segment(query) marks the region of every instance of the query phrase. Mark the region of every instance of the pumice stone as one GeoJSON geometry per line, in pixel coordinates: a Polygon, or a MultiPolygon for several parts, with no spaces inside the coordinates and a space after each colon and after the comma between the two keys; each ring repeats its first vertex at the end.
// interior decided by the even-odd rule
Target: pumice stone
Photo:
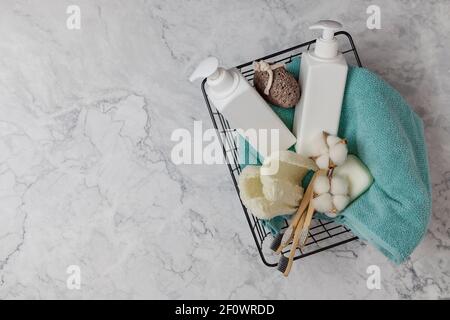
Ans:
{"type": "Polygon", "coordinates": [[[284,68],[284,64],[279,63],[271,65],[263,61],[255,62],[253,66],[255,71],[253,82],[256,89],[264,99],[270,103],[281,107],[288,108],[294,107],[300,99],[300,87],[296,79],[284,68]]]}

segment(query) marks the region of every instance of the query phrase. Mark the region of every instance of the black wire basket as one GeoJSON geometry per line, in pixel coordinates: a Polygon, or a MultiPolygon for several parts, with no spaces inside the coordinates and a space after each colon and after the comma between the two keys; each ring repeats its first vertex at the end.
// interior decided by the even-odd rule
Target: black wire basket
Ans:
{"type": "MultiPolygon", "coordinates": [[[[296,249],[295,260],[359,239],[351,233],[351,230],[330,220],[313,219],[309,232],[308,238],[304,247],[296,249]]],[[[201,86],[203,94],[214,128],[215,127],[232,180],[239,197],[238,177],[241,171],[241,168],[238,155],[237,138],[237,131],[229,126],[228,122],[219,111],[212,106],[208,98],[205,88],[206,79],[204,79],[201,86]]],[[[246,220],[247,220],[261,258],[264,264],[270,267],[277,266],[279,258],[270,250],[270,246],[272,238],[270,232],[264,225],[262,221],[251,214],[247,210],[240,199],[246,220]]],[[[310,49],[316,40],[312,40],[293,47],[262,57],[240,65],[236,67],[252,85],[254,72],[252,65],[254,61],[264,60],[271,63],[282,62],[287,63],[291,62],[293,58],[301,56],[302,53],[310,49]]],[[[340,48],[345,48],[342,52],[346,57],[348,64],[355,64],[361,67],[362,65],[351,35],[343,30],[334,34],[340,43],[340,48]]],[[[283,253],[290,252],[287,248],[283,253]]],[[[284,228],[288,226],[286,221],[284,228]]]]}

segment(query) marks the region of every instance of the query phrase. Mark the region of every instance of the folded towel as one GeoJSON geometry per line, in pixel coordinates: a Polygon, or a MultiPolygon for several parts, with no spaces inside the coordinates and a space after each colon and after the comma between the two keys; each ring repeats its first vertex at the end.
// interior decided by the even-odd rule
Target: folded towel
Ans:
{"type": "MultiPolygon", "coordinates": [[[[348,73],[339,130],[339,135],[348,139],[349,152],[358,156],[369,169],[374,178],[374,183],[365,193],[347,207],[335,220],[351,229],[354,234],[375,246],[392,261],[400,263],[408,257],[419,243],[426,231],[431,211],[431,190],[427,155],[422,122],[395,89],[367,69],[350,66],[348,73]]],[[[239,146],[241,167],[251,163],[261,163],[261,159],[256,152],[244,139],[240,137],[239,146]]],[[[290,129],[292,129],[294,110],[271,106],[290,129]]],[[[295,59],[285,67],[298,79],[300,59],[295,59]]],[[[266,222],[273,232],[278,232],[280,223],[279,219],[274,223],[266,222]]]]}

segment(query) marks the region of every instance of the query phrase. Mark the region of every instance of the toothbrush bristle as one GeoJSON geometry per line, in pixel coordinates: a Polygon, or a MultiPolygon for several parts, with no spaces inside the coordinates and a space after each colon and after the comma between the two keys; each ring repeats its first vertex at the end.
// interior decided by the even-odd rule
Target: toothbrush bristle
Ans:
{"type": "Polygon", "coordinates": [[[282,236],[281,242],[285,244],[289,243],[293,234],[293,227],[291,226],[289,226],[285,231],[282,236]]]}
{"type": "Polygon", "coordinates": [[[288,266],[289,260],[288,258],[283,255],[281,255],[277,266],[277,270],[283,273],[285,272],[288,266]]]}
{"type": "Polygon", "coordinates": [[[283,236],[283,233],[278,233],[274,238],[270,246],[270,249],[273,251],[277,251],[281,244],[283,236]]]}
{"type": "Polygon", "coordinates": [[[303,246],[306,241],[308,235],[308,231],[309,230],[305,229],[303,231],[302,229],[299,239],[299,246],[303,246]]]}

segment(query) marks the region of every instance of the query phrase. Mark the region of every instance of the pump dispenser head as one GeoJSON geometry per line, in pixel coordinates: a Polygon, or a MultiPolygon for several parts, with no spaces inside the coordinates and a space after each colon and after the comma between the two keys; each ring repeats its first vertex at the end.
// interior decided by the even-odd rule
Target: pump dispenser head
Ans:
{"type": "Polygon", "coordinates": [[[227,70],[223,68],[219,67],[219,60],[215,57],[208,57],[200,63],[188,79],[192,82],[198,79],[202,79],[207,78],[207,83],[211,93],[217,96],[224,96],[228,94],[236,85],[238,80],[227,70]]]}
{"type": "Polygon", "coordinates": [[[317,57],[326,59],[335,58],[338,54],[338,45],[337,40],[334,36],[334,32],[342,28],[342,24],[336,21],[330,20],[321,20],[316,23],[309,28],[312,29],[319,29],[323,30],[322,36],[317,39],[314,52],[317,57]]]}
{"type": "Polygon", "coordinates": [[[192,82],[196,80],[201,78],[201,79],[210,77],[213,78],[217,78],[218,74],[219,60],[215,57],[208,57],[200,63],[188,79],[192,82]]]}

